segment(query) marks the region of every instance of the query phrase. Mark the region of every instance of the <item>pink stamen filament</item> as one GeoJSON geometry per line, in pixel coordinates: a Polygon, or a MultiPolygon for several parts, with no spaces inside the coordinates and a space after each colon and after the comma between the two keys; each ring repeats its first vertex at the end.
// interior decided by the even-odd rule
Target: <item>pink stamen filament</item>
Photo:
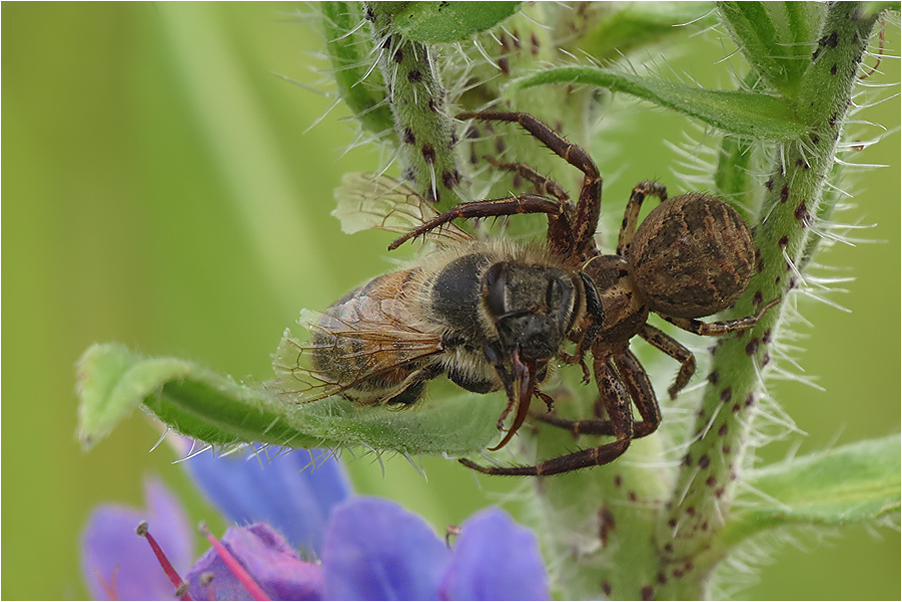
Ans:
{"type": "MultiPolygon", "coordinates": [[[[164,572],[178,592],[183,588],[184,583],[153,536],[149,532],[148,526],[146,522],[142,521],[138,526],[136,530],[138,535],[146,539],[164,571],[164,572]]],[[[187,601],[193,600],[185,589],[185,593],[181,595],[180,600],[187,601]]]]}
{"type": "Polygon", "coordinates": [[[201,523],[200,528],[201,533],[206,537],[228,568],[242,584],[252,596],[254,600],[263,601],[269,601],[271,600],[253,578],[239,562],[221,542],[214,536],[210,532],[205,524],[201,523]]]}

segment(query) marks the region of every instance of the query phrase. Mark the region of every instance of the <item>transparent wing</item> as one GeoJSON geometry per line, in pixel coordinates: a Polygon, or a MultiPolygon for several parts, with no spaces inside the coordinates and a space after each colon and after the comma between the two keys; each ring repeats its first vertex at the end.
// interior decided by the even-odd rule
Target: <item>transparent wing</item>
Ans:
{"type": "Polygon", "coordinates": [[[390,398],[410,385],[431,362],[432,358],[443,352],[439,335],[419,330],[414,323],[401,324],[385,313],[386,319],[392,319],[391,327],[375,328],[378,324],[343,318],[303,309],[299,322],[310,334],[308,341],[293,337],[287,328],[273,359],[279,389],[305,403],[344,393],[365,403],[371,403],[390,398]]]}
{"type": "MultiPolygon", "coordinates": [[[[337,207],[331,214],[341,221],[343,232],[350,234],[368,229],[381,229],[400,234],[404,234],[440,215],[429,202],[408,186],[386,176],[380,176],[370,173],[350,173],[345,175],[340,186],[335,191],[337,207]]],[[[426,237],[441,244],[459,243],[471,241],[472,237],[452,222],[430,232],[426,237]]]]}

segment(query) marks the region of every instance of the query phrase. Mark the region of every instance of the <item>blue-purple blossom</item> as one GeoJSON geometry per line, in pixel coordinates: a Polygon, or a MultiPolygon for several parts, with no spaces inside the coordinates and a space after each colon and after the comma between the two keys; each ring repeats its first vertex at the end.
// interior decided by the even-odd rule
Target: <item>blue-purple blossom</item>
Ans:
{"type": "MultiPolygon", "coordinates": [[[[285,540],[271,528],[263,524],[257,524],[246,528],[236,527],[229,528],[221,542],[245,568],[267,595],[274,600],[320,600],[323,589],[323,571],[320,565],[303,561],[285,540]]],[[[249,593],[227,566],[221,557],[211,548],[194,564],[185,578],[190,584],[190,595],[195,600],[250,600],[249,593]],[[212,576],[207,584],[205,574],[212,576]]]]}
{"type": "Polygon", "coordinates": [[[376,498],[356,498],[341,505],[335,511],[326,534],[322,561],[325,577],[325,598],[341,600],[545,600],[549,598],[548,579],[534,533],[517,525],[506,513],[494,507],[476,514],[463,524],[456,545],[450,548],[427,523],[395,502],[376,498]]]}
{"type": "Polygon", "coordinates": [[[294,548],[317,556],[321,552],[323,535],[331,509],[351,495],[352,489],[342,464],[330,456],[326,450],[297,450],[279,454],[271,458],[265,455],[267,450],[258,450],[253,454],[219,456],[209,453],[198,454],[183,463],[194,480],[201,488],[211,503],[221,510],[229,521],[238,525],[265,523],[275,528],[294,548]]]}
{"type": "MultiPolygon", "coordinates": [[[[325,599],[422,600],[541,600],[549,598],[548,581],[535,536],[498,509],[483,510],[465,522],[454,546],[450,546],[422,519],[391,500],[352,496],[345,474],[332,458],[310,471],[312,452],[294,451],[263,462],[211,457],[200,462],[189,460],[190,469],[213,503],[225,508],[230,519],[243,523],[264,518],[269,524],[230,527],[221,542],[271,599],[314,600],[325,599]],[[298,547],[320,559],[317,563],[303,559],[298,547]]],[[[148,481],[148,509],[144,511],[104,506],[95,511],[83,537],[83,567],[94,598],[174,599],[174,589],[158,566],[146,543],[133,533],[139,520],[147,520],[153,533],[183,579],[188,582],[193,599],[242,600],[252,597],[213,548],[192,565],[191,551],[184,548],[194,536],[177,501],[157,481],[148,481]]]]}
{"type": "Polygon", "coordinates": [[[154,529],[154,535],[177,571],[182,574],[190,567],[195,558],[194,537],[186,514],[178,500],[158,479],[150,477],[145,480],[145,497],[146,509],[141,510],[114,504],[104,504],[96,507],[90,516],[81,540],[81,564],[86,583],[93,599],[145,600],[150,599],[174,599],[174,588],[164,573],[147,542],[136,534],[135,530],[140,521],[147,521],[154,529]]]}

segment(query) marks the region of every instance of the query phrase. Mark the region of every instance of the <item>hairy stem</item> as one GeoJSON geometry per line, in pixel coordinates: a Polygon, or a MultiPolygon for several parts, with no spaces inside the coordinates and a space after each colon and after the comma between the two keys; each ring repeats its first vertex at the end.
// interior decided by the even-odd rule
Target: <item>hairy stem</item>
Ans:
{"type": "MultiPolygon", "coordinates": [[[[765,394],[762,378],[771,361],[771,347],[780,330],[780,312],[775,309],[768,312],[755,328],[738,337],[724,338],[716,350],[709,381],[674,492],[657,533],[662,572],[668,578],[659,595],[675,599],[703,597],[707,576],[728,550],[718,542],[718,535],[728,519],[738,483],[750,452],[750,435],[759,402],[765,394]]],[[[733,316],[750,315],[775,298],[784,298],[801,283],[798,268],[816,235],[811,228],[817,215],[823,214],[824,184],[833,169],[838,140],[850,100],[857,69],[876,18],[861,16],[859,3],[837,3],[827,9],[819,38],[799,87],[796,112],[808,126],[805,134],[777,144],[755,243],[760,252],[755,273],[746,293],[733,310],[733,316]]]]}
{"type": "Polygon", "coordinates": [[[386,92],[394,119],[394,128],[401,142],[400,149],[405,167],[405,178],[412,181],[416,190],[427,199],[437,203],[447,196],[451,205],[456,204],[450,192],[461,184],[461,175],[457,167],[454,149],[457,141],[452,120],[446,109],[446,92],[433,54],[436,50],[425,44],[407,39],[392,27],[394,3],[366,3],[367,18],[372,19],[373,43],[377,51],[378,65],[386,85],[386,92]]]}

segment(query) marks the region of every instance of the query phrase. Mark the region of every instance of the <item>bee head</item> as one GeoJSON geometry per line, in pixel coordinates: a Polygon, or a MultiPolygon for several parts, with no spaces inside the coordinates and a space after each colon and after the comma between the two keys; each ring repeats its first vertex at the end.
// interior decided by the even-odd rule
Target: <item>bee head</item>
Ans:
{"type": "Polygon", "coordinates": [[[500,346],[506,355],[511,354],[516,350],[522,358],[533,360],[543,364],[555,356],[563,343],[573,323],[575,302],[577,295],[575,283],[565,272],[553,267],[523,264],[512,262],[500,262],[489,267],[482,279],[483,300],[490,316],[494,319],[499,338],[500,346]]]}

